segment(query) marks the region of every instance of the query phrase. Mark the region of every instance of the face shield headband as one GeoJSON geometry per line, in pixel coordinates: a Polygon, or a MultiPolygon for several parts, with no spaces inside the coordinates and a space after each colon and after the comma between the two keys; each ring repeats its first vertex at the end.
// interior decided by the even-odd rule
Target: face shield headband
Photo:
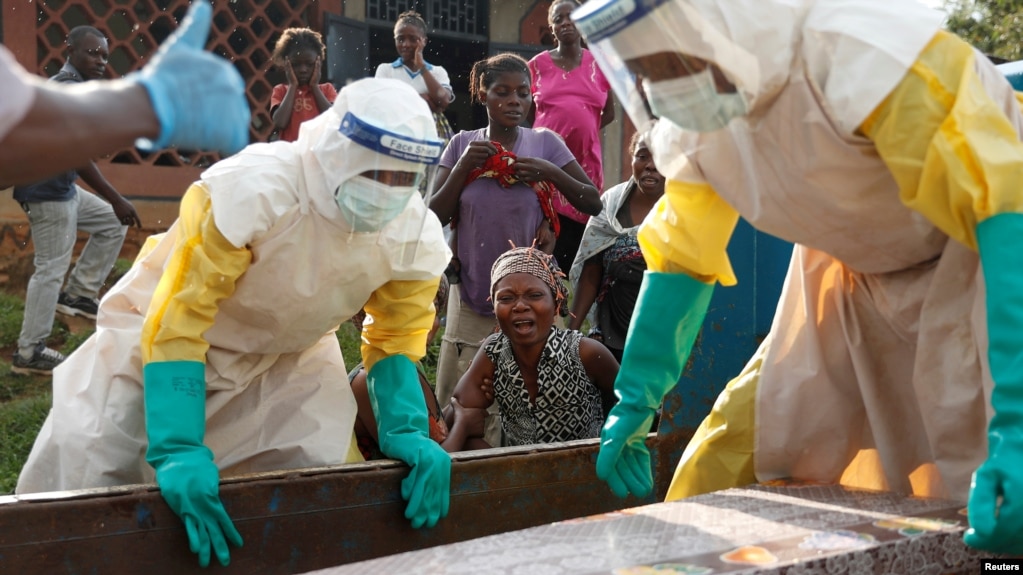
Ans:
{"type": "MultiPolygon", "coordinates": [[[[338,130],[340,134],[376,158],[378,170],[384,165],[405,165],[415,169],[415,178],[396,183],[384,183],[360,174],[342,181],[334,192],[335,201],[342,214],[355,232],[375,232],[380,230],[401,213],[406,207],[411,196],[416,193],[423,174],[422,166],[438,162],[443,142],[436,140],[423,140],[390,131],[362,120],[350,112],[346,112],[340,123],[338,130]]],[[[374,171],[371,166],[363,164],[364,171],[374,171]]]]}
{"type": "Polygon", "coordinates": [[[339,129],[340,133],[354,142],[375,152],[397,159],[428,165],[438,163],[445,144],[440,140],[422,140],[409,137],[380,128],[363,121],[348,111],[342,119],[339,129]]]}

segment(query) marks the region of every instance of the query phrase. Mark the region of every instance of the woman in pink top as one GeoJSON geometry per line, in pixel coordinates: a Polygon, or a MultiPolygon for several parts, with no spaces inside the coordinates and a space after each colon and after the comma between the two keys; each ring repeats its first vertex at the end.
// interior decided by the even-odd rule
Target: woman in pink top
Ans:
{"type": "MultiPolygon", "coordinates": [[[[614,108],[609,84],[590,52],[582,47],[581,37],[570,17],[571,12],[580,4],[574,0],[555,0],[549,10],[549,23],[557,41],[557,48],[536,55],[528,64],[532,78],[533,105],[528,118],[534,128],[549,128],[560,135],[587,175],[599,190],[603,190],[603,174],[600,130],[614,120],[614,108]]],[[[562,269],[571,269],[588,217],[571,206],[561,195],[557,194],[554,201],[556,210],[559,214],[561,231],[553,253],[562,269]]]]}
{"type": "Polygon", "coordinates": [[[321,75],[321,67],[325,57],[325,48],[320,34],[308,28],[288,28],[282,34],[271,57],[274,64],[286,71],[287,83],[274,86],[271,96],[270,111],[275,131],[283,141],[296,141],[301,123],[318,115],[331,106],[337,95],[336,89],[329,83],[317,83],[321,75]]]}

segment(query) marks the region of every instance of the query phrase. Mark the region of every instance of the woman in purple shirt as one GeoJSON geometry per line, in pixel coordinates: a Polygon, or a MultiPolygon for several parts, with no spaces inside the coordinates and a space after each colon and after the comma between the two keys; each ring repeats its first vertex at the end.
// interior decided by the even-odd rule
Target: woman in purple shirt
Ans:
{"type": "MultiPolygon", "coordinates": [[[[557,188],[576,209],[595,216],[602,209],[598,191],[559,136],[553,132],[521,127],[531,106],[530,74],[525,60],[515,54],[500,54],[474,64],[470,77],[470,94],[474,100],[486,106],[489,122],[485,129],[459,132],[449,143],[442,157],[430,206],[443,224],[451,223],[456,235],[456,255],[459,266],[459,283],[453,284],[448,302],[447,323],[442,341],[437,374],[437,396],[443,406],[448,401],[455,385],[467,368],[483,339],[494,330],[496,323],[489,291],[490,269],[497,257],[512,247],[531,246],[535,241],[549,253],[553,249],[548,230],[558,228],[550,197],[552,186],[557,188]]],[[[499,431],[499,422],[491,417],[487,429],[499,431]]],[[[494,445],[501,445],[490,430],[486,438],[494,445]]]]}

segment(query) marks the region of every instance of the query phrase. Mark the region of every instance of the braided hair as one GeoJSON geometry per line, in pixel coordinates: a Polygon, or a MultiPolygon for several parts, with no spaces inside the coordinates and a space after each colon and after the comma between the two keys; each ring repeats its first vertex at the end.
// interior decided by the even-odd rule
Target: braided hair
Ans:
{"type": "Polygon", "coordinates": [[[419,29],[422,33],[424,37],[427,35],[427,25],[421,14],[414,10],[409,10],[399,14],[395,23],[395,30],[400,27],[406,25],[410,25],[419,29]]]}
{"type": "Polygon", "coordinates": [[[470,73],[469,86],[470,95],[473,101],[482,104],[486,104],[486,93],[489,87],[496,82],[499,75],[505,73],[520,73],[525,74],[526,78],[530,78],[530,74],[527,61],[515,53],[500,53],[484,60],[477,61],[473,66],[470,73]]]}

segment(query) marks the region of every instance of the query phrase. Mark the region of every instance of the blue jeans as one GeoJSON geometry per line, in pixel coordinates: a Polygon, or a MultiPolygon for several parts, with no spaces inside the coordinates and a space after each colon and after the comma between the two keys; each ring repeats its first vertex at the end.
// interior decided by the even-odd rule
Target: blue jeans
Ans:
{"type": "Polygon", "coordinates": [[[79,229],[91,235],[67,281],[65,292],[72,296],[95,298],[118,256],[128,228],[121,224],[108,202],[76,185],[77,196],[69,201],[29,202],[22,205],[27,211],[35,251],[34,258],[35,270],[28,283],[22,329],[18,341],[19,352],[25,357],[30,357],[35,347],[50,336],[62,283],[69,268],[79,229]]]}

